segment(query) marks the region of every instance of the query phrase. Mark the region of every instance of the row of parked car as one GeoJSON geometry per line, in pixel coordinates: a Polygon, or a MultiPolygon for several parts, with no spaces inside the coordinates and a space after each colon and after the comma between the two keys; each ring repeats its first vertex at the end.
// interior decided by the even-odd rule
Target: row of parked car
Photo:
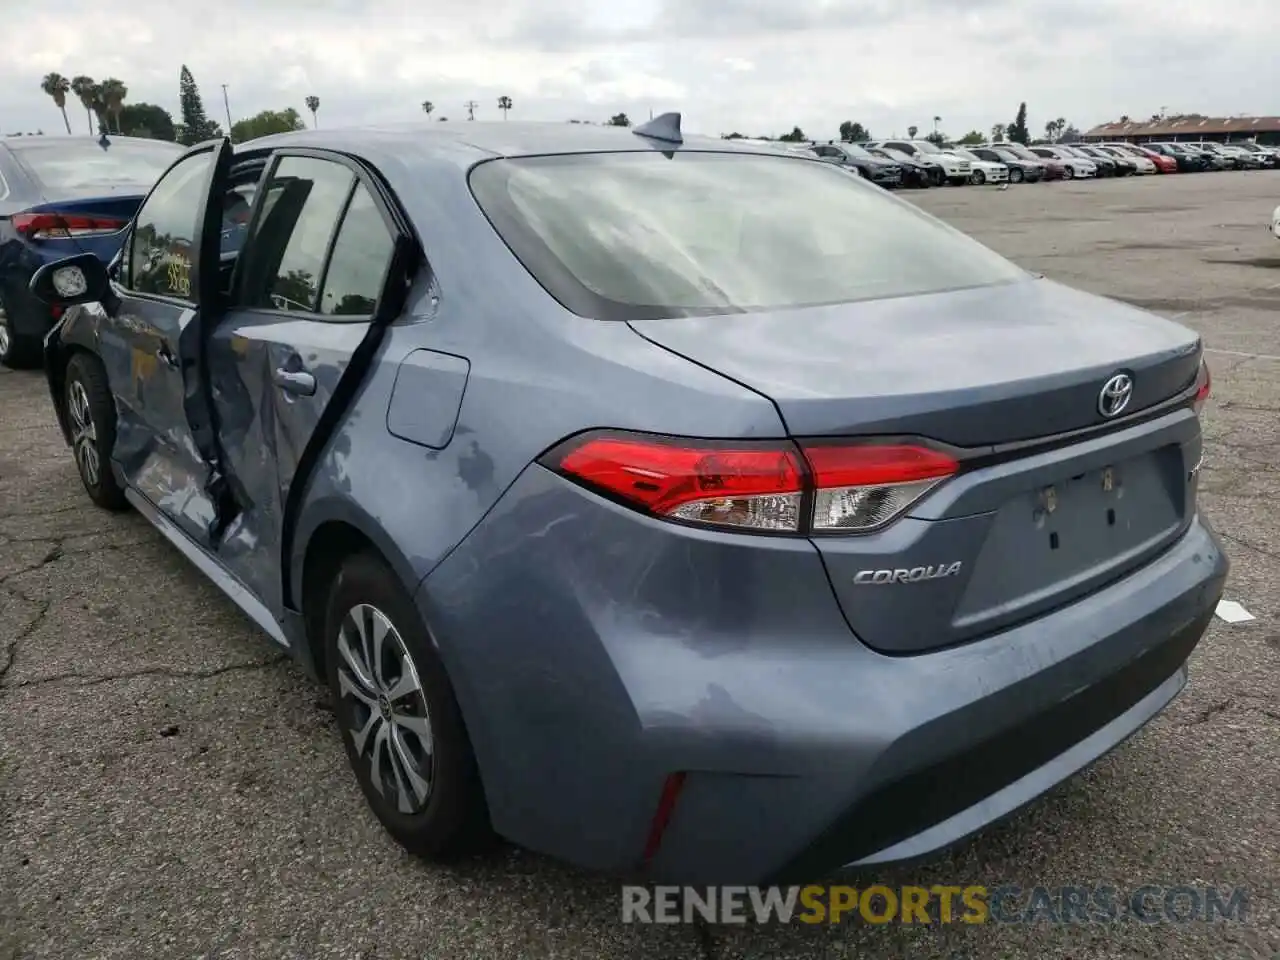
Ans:
{"type": "Polygon", "coordinates": [[[791,149],[811,154],[837,164],[886,188],[921,188],[957,184],[1012,183],[1242,169],[1276,168],[1280,160],[1280,150],[1248,142],[1226,144],[1213,142],[1189,143],[1022,144],[1005,142],[965,145],[917,140],[892,140],[855,143],[835,141],[794,145],[791,149]]]}

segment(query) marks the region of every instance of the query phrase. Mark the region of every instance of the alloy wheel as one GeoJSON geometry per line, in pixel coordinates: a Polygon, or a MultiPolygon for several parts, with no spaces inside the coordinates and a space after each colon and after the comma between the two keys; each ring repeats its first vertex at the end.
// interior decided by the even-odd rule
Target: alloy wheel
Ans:
{"type": "Polygon", "coordinates": [[[337,670],[342,712],[355,753],[367,766],[371,785],[399,814],[412,815],[424,811],[432,793],[435,759],[431,722],[424,693],[416,667],[402,637],[386,615],[369,604],[357,604],[347,614],[340,627],[337,646],[341,660],[337,670]]]}
{"type": "Polygon", "coordinates": [[[73,449],[75,458],[85,484],[90,487],[98,487],[100,480],[101,464],[97,446],[97,432],[88,395],[82,382],[74,378],[68,386],[68,410],[71,420],[73,449]]]}

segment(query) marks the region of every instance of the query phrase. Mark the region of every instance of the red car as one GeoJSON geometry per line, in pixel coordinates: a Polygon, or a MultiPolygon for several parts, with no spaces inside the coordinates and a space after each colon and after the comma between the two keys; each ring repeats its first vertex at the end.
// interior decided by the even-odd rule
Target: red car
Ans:
{"type": "Polygon", "coordinates": [[[1151,150],[1139,144],[1133,144],[1132,146],[1143,155],[1154,162],[1159,173],[1164,174],[1178,172],[1178,166],[1176,160],[1172,157],[1161,154],[1151,150]]]}

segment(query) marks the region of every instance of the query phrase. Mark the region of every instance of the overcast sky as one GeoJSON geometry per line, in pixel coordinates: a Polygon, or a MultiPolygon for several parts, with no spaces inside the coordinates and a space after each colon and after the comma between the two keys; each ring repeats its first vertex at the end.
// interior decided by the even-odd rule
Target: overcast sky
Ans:
{"type": "MultiPolygon", "coordinates": [[[[1027,100],[1032,131],[1040,133],[1046,120],[1062,117],[1082,128],[1126,114],[1146,118],[1156,111],[1280,115],[1280,0],[617,0],[222,0],[216,3],[175,0],[0,0],[0,131],[63,131],[61,117],[38,83],[48,71],[123,79],[131,101],[155,102],[178,116],[178,73],[183,62],[195,73],[210,117],[225,123],[221,84],[227,83],[233,119],[267,108],[303,107],[307,94],[319,96],[321,127],[421,118],[420,102],[431,99],[439,116],[462,119],[467,99],[478,101],[477,120],[500,120],[496,97],[513,97],[512,119],[604,119],[621,110],[635,119],[673,108],[683,111],[686,131],[777,134],[799,124],[809,136],[833,137],[842,119],[861,121],[877,136],[902,135],[912,123],[928,131],[936,114],[951,136],[1013,120],[1019,100],[1027,100]]],[[[73,100],[69,113],[74,132],[85,133],[86,116],[73,100]]]]}

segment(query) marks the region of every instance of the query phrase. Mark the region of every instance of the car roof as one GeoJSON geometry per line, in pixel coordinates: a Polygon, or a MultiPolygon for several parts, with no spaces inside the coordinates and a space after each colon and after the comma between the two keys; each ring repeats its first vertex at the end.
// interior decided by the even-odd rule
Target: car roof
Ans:
{"type": "Polygon", "coordinates": [[[289,146],[336,150],[361,156],[373,152],[389,156],[408,155],[470,158],[472,162],[493,158],[557,154],[656,150],[661,151],[691,150],[750,153],[779,149],[761,143],[685,134],[681,145],[642,136],[631,128],[581,123],[478,121],[420,121],[412,123],[314,129],[268,136],[239,144],[238,153],[289,146]]]}

